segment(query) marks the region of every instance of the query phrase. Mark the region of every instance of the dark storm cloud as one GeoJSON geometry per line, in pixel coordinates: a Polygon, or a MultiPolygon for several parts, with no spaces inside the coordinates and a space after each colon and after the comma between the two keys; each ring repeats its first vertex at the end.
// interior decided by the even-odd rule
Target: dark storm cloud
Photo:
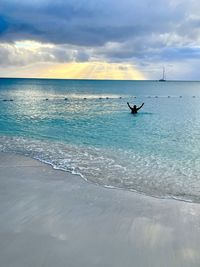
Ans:
{"type": "MultiPolygon", "coordinates": [[[[103,15],[101,8],[96,7],[91,3],[83,1],[81,3],[74,1],[37,1],[33,2],[27,1],[5,1],[3,0],[0,9],[0,38],[4,41],[13,41],[27,39],[27,37],[38,41],[55,43],[56,44],[67,43],[79,45],[89,45],[102,44],[105,38],[102,34],[103,26],[101,22],[97,28],[95,22],[99,15],[99,11],[103,15]]],[[[116,35],[113,31],[112,28],[107,29],[105,35],[111,34],[116,35]]]]}
{"type": "Polygon", "coordinates": [[[44,42],[52,42],[58,44],[65,43],[78,45],[95,46],[102,45],[107,42],[121,42],[129,39],[135,36],[149,34],[153,32],[161,33],[169,31],[173,27],[173,23],[185,17],[184,12],[181,12],[182,6],[178,4],[178,8],[170,5],[168,1],[140,1],[124,0],[123,3],[119,0],[99,1],[93,0],[83,1],[70,0],[50,1],[30,1],[2,0],[0,11],[1,16],[0,25],[1,40],[6,41],[13,41],[27,39],[27,37],[44,42]]]}

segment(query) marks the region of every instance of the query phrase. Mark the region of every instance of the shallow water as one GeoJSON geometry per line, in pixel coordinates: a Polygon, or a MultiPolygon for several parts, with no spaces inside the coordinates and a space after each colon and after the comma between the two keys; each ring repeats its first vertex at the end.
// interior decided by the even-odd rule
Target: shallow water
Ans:
{"type": "Polygon", "coordinates": [[[0,150],[15,152],[33,157],[49,163],[56,167],[79,174],[89,181],[106,186],[133,190],[157,197],[171,197],[189,201],[200,202],[200,119],[200,82],[172,82],[160,83],[156,81],[93,81],[17,79],[0,79],[0,107],[1,111],[0,124],[0,150]],[[144,106],[137,115],[132,115],[127,106],[126,101],[139,105],[145,101],[144,106]],[[11,99],[14,101],[2,101],[11,99]]]}

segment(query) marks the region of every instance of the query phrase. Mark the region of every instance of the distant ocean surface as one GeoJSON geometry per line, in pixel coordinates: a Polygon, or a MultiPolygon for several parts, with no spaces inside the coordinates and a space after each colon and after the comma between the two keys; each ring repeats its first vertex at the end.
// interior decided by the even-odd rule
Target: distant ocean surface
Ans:
{"type": "Polygon", "coordinates": [[[108,81],[74,80],[17,79],[0,79],[0,151],[11,152],[29,156],[50,164],[55,168],[78,174],[88,181],[104,186],[136,191],[151,196],[163,198],[174,198],[187,201],[200,202],[200,82],[183,82],[133,81],[108,81]],[[137,115],[131,114],[126,102],[138,105],[144,102],[144,106],[137,115]]]}

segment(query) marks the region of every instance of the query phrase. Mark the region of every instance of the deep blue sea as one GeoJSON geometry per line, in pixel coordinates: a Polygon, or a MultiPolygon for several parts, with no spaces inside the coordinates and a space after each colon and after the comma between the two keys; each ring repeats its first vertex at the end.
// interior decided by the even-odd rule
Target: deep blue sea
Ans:
{"type": "Polygon", "coordinates": [[[157,197],[166,198],[175,198],[188,201],[200,202],[200,82],[187,82],[129,81],[64,80],[28,79],[0,79],[0,151],[13,152],[32,157],[50,164],[56,168],[78,174],[88,181],[104,186],[131,190],[157,197]],[[138,105],[144,102],[143,108],[135,115],[131,114],[126,102],[138,105]]]}

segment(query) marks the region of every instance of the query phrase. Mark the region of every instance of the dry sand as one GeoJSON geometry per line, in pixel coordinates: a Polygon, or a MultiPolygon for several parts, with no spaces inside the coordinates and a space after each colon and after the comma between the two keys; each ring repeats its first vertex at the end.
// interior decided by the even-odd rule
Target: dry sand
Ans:
{"type": "Polygon", "coordinates": [[[149,266],[156,267],[171,267],[175,266],[186,267],[200,266],[200,204],[187,203],[174,200],[167,200],[157,199],[124,190],[109,189],[86,182],[80,177],[61,171],[55,170],[50,166],[29,158],[12,154],[0,153],[0,267],[7,267],[86,267],[94,266],[105,267],[145,267],[149,266]]]}

